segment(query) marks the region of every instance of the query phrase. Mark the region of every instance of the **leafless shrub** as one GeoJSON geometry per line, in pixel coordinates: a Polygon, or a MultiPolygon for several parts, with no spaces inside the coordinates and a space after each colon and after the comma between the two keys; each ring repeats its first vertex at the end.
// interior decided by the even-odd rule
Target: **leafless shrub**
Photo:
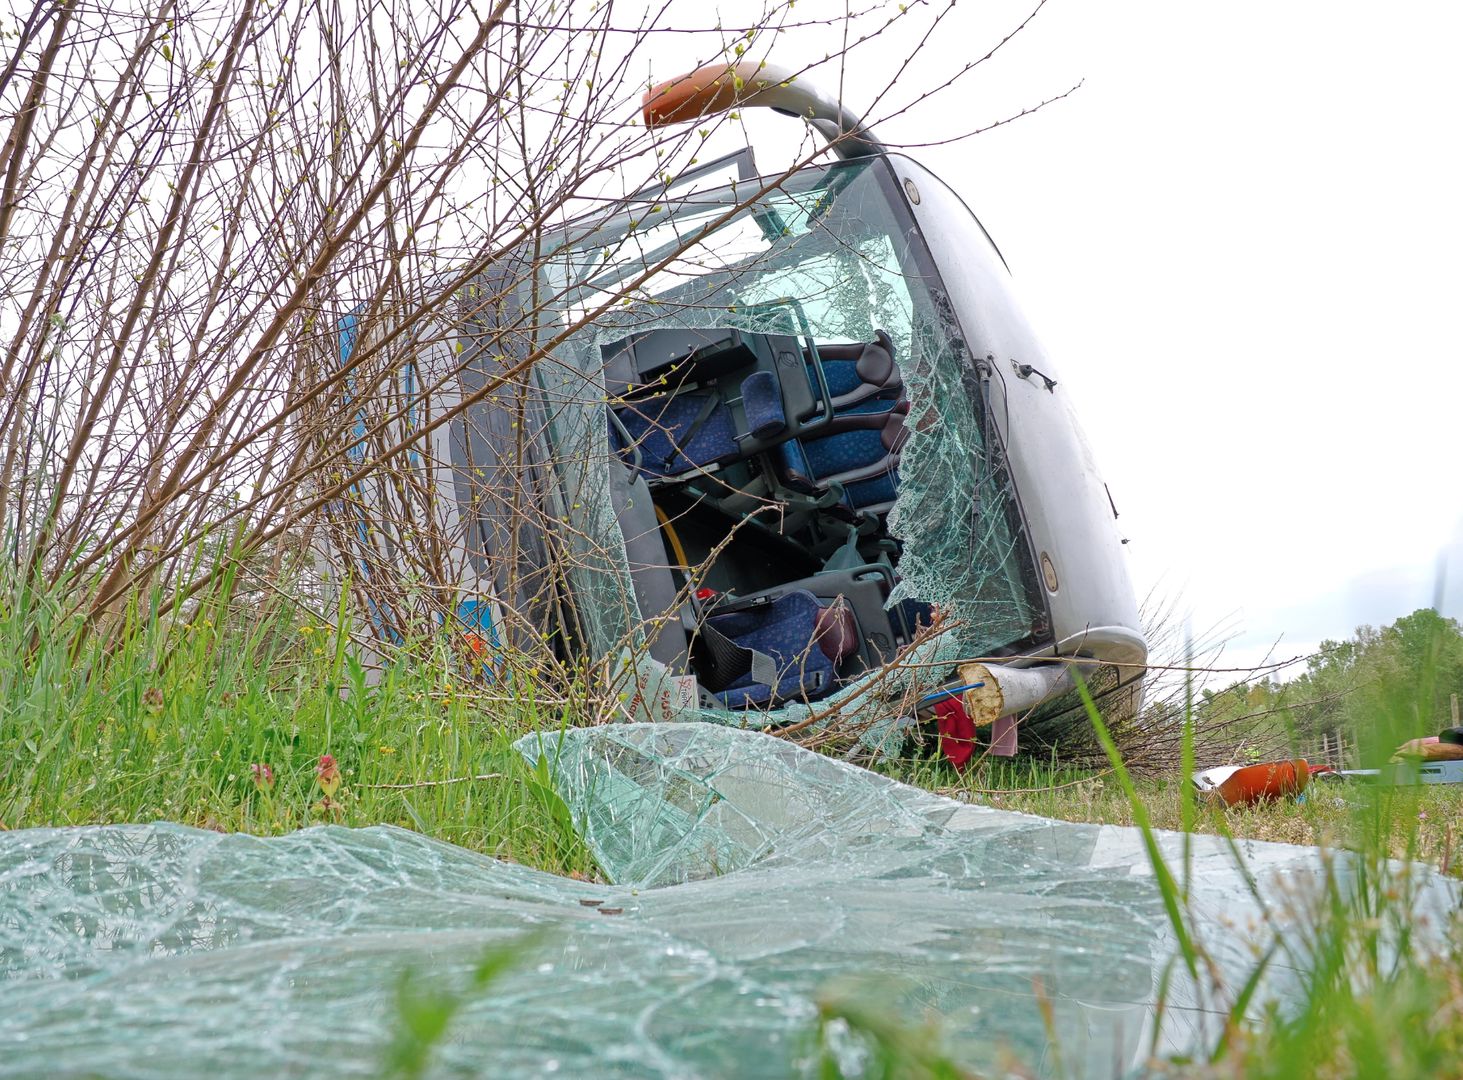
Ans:
{"type": "MultiPolygon", "coordinates": [[[[0,79],[0,112],[10,126],[0,152],[0,535],[23,578],[69,588],[81,636],[99,633],[137,590],[155,588],[170,611],[238,569],[261,604],[308,602],[333,616],[330,588],[345,587],[356,629],[383,653],[462,622],[463,596],[492,597],[524,678],[534,680],[573,651],[562,648],[596,598],[566,578],[621,558],[562,496],[564,475],[586,464],[544,453],[543,374],[562,343],[633,298],[647,276],[672,266],[695,236],[658,251],[643,275],[611,282],[598,303],[565,310],[543,270],[542,237],[572,221],[587,235],[622,210],[618,196],[659,186],[741,120],[733,110],[665,136],[637,120],[650,62],[674,39],[676,68],[768,56],[784,32],[836,43],[817,55],[824,77],[841,83],[844,61],[889,35],[909,57],[875,81],[862,67],[861,91],[873,121],[894,118],[973,71],[1005,43],[914,87],[911,65],[954,5],[877,6],[808,20],[789,0],[768,0],[741,26],[708,26],[655,6],[626,23],[615,5],[499,0],[486,10],[467,0],[349,5],[330,0],[105,7],[61,0],[39,4],[14,26],[0,79]],[[484,402],[501,424],[454,454],[448,431],[484,402]],[[471,515],[439,498],[448,475],[480,480],[471,515]],[[310,554],[323,552],[332,586],[318,586],[310,554]]],[[[821,159],[829,148],[810,136],[792,167],[821,159]]],[[[789,170],[751,185],[745,205],[783,181],[789,170]]],[[[591,716],[614,714],[613,696],[583,701],[591,716]]],[[[589,686],[589,672],[562,670],[560,687],[589,686]]],[[[464,656],[483,658],[485,643],[463,635],[464,656]]],[[[592,656],[607,684],[617,658],[592,656]]]]}

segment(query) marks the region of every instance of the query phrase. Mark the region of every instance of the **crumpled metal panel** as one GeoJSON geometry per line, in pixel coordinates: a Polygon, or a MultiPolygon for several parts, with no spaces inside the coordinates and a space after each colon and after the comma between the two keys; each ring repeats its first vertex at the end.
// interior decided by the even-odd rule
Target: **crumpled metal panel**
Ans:
{"type": "MultiPolygon", "coordinates": [[[[1038,1000],[1048,1005],[1068,1074],[1109,1077],[1142,1061],[1151,1042],[1156,982],[1175,952],[1138,834],[1132,829],[1063,823],[956,803],[814,754],[769,736],[700,723],[575,729],[519,743],[531,761],[546,755],[561,794],[614,885],[588,884],[504,863],[394,828],[316,828],[269,840],[165,825],[26,830],[0,835],[0,1076],[377,1076],[395,1021],[394,984],[406,967],[442,987],[465,986],[483,950],[532,935],[522,963],[468,1000],[433,1059],[435,1075],[776,1076],[812,1072],[817,995],[846,980],[870,981],[890,1009],[916,1022],[938,1011],[956,1057],[979,1067],[1011,1053],[1040,1071],[1050,1067],[1049,1037],[1038,1000]]],[[[1194,902],[1220,970],[1236,985],[1253,962],[1259,908],[1221,840],[1194,837],[1194,902]]],[[[1247,842],[1240,845],[1262,893],[1279,877],[1292,895],[1321,872],[1315,849],[1247,842]]],[[[1175,980],[1159,1046],[1188,1046],[1218,1033],[1191,986],[1175,980]]],[[[1457,898],[1440,879],[1423,888],[1420,903],[1443,910],[1457,898]]],[[[1284,994],[1294,974],[1276,967],[1265,994],[1284,994]]],[[[1177,859],[1181,837],[1166,835],[1164,849],[1177,859]]]]}

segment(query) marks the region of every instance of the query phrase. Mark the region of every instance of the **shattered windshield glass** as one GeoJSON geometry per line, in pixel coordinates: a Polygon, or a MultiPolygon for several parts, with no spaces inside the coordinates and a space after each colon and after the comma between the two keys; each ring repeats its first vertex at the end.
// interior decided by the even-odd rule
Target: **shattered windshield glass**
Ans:
{"type": "MultiPolygon", "coordinates": [[[[1325,862],[1317,849],[1240,841],[1249,876],[1221,837],[1192,837],[1194,925],[1226,990],[1188,984],[1136,829],[1057,822],[950,801],[760,734],[703,724],[615,725],[528,737],[518,747],[552,782],[611,883],[575,881],[488,858],[396,828],[319,827],[269,840],[161,824],[0,832],[0,1075],[141,1077],[378,1076],[400,1021],[397,984],[408,968],[435,992],[461,994],[462,1007],[434,1052],[432,1076],[820,1076],[812,1039],[821,1001],[840,987],[861,986],[889,1019],[916,1026],[937,1014],[951,1055],[972,1068],[1008,1070],[1012,1057],[1033,1075],[1108,1078],[1135,1070],[1149,1054],[1202,1049],[1221,1034],[1226,1004],[1274,935],[1288,933],[1284,906],[1320,881],[1325,862]],[[507,948],[521,952],[502,976],[471,991],[472,973],[485,952],[507,948]],[[1153,1008],[1166,981],[1165,1009],[1153,1008]]],[[[1457,890],[1431,873],[1418,891],[1416,949],[1435,947],[1457,890]]],[[[1303,972],[1274,962],[1250,1007],[1293,996],[1303,972]]],[[[843,1075],[861,1076],[869,1046],[848,1032],[836,1048],[843,1075]]],[[[1165,857],[1178,862],[1183,837],[1160,834],[1165,857]]]]}
{"type": "Polygon", "coordinates": [[[613,654],[634,639],[647,612],[639,608],[629,565],[617,554],[625,545],[605,475],[614,456],[603,416],[620,402],[605,369],[607,353],[631,337],[659,329],[710,329],[794,336],[807,353],[886,339],[903,380],[908,412],[886,527],[897,549],[897,580],[886,604],[938,605],[949,626],[924,663],[1033,647],[1047,639],[1048,620],[1001,446],[986,411],[987,395],[965,349],[960,320],[976,313],[954,313],[886,162],[875,160],[804,169],[771,190],[759,191],[757,180],[671,202],[646,202],[569,238],[541,263],[537,286],[556,314],[539,328],[543,338],[592,313],[593,323],[568,336],[537,374],[553,406],[550,434],[559,448],[568,503],[583,516],[583,533],[574,537],[579,565],[568,571],[577,593],[593,599],[578,605],[587,640],[598,655],[613,654]]]}
{"type": "Polygon", "coordinates": [[[646,328],[695,310],[717,319],[766,305],[795,301],[810,333],[822,342],[851,342],[869,340],[877,327],[892,335],[901,356],[913,356],[912,334],[916,303],[923,317],[933,317],[933,305],[924,279],[930,274],[909,245],[917,241],[910,223],[898,217],[876,174],[866,162],[805,170],[740,210],[758,188],[749,182],[667,204],[652,203],[559,250],[544,266],[545,285],[558,296],[566,319],[594,310],[605,302],[622,303],[626,291],[641,308],[632,318],[614,317],[616,327],[646,328]]]}

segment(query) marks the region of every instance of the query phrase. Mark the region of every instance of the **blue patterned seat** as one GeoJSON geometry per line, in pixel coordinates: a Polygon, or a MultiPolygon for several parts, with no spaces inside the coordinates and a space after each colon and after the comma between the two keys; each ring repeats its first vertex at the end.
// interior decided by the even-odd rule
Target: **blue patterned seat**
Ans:
{"type": "Polygon", "coordinates": [[[804,494],[822,494],[835,482],[842,486],[845,505],[851,509],[885,513],[897,495],[899,453],[906,435],[904,422],[908,407],[906,400],[893,403],[871,400],[838,415],[813,434],[786,442],[776,449],[780,482],[790,490],[804,494]]]}
{"type": "Polygon", "coordinates": [[[610,432],[611,446],[627,464],[638,464],[640,474],[650,480],[672,478],[743,459],[791,434],[779,380],[772,370],[758,370],[734,377],[728,376],[685,390],[675,390],[612,404],[610,432]]]}
{"type": "MultiPolygon", "coordinates": [[[[818,346],[818,355],[828,387],[835,414],[842,414],[853,406],[872,398],[897,398],[902,388],[902,377],[894,358],[894,345],[888,334],[882,330],[875,330],[876,341],[865,343],[818,346]]],[[[810,368],[810,379],[815,379],[810,368]]]]}
{"type": "Polygon", "coordinates": [[[665,394],[626,404],[614,410],[624,434],[611,424],[611,445],[629,461],[638,450],[640,473],[648,478],[670,477],[738,459],[742,452],[738,443],[730,410],[715,394],[665,394]],[[628,436],[631,445],[625,445],[624,436],[628,436]]]}
{"type": "Polygon", "coordinates": [[[813,700],[828,694],[837,682],[837,666],[857,648],[857,628],[847,607],[837,604],[825,608],[809,590],[797,589],[752,606],[709,616],[700,628],[697,650],[700,682],[726,707],[736,709],[769,705],[791,699],[813,700]]]}

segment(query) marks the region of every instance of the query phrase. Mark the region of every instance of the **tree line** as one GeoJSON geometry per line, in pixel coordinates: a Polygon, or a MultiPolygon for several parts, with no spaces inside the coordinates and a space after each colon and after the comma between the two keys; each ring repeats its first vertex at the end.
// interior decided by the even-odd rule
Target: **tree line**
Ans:
{"type": "Polygon", "coordinates": [[[1364,762],[1386,757],[1405,739],[1435,734],[1454,725],[1455,702],[1463,695],[1463,625],[1429,608],[1421,608],[1382,627],[1361,626],[1346,640],[1327,640],[1307,659],[1305,672],[1287,681],[1268,677],[1255,681],[1238,681],[1220,690],[1204,690],[1195,705],[1201,727],[1222,724],[1244,732],[1254,746],[1268,746],[1283,739],[1297,752],[1313,752],[1325,740],[1339,739],[1356,748],[1364,762]]]}

